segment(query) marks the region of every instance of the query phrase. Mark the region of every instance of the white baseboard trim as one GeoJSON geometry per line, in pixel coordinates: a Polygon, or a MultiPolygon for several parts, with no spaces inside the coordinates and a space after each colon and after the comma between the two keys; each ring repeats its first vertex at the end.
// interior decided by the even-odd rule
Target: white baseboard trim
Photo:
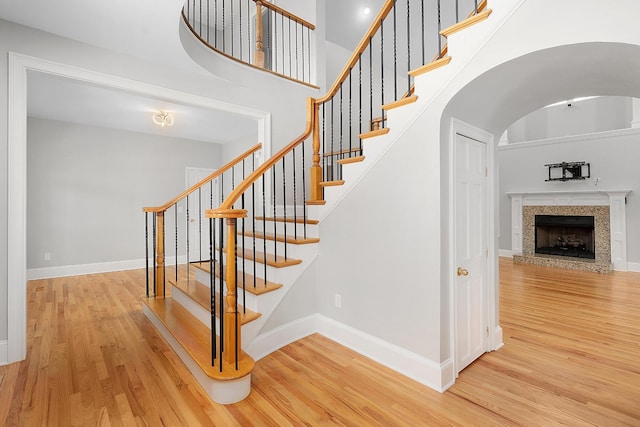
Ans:
{"type": "MultiPolygon", "coordinates": [[[[91,274],[129,270],[145,268],[146,263],[145,259],[139,259],[137,260],[130,260],[74,265],[27,269],[27,280],[34,280],[50,278],[63,277],[91,274]]],[[[166,257],[165,264],[168,268],[175,264],[175,257],[166,257]]],[[[178,256],[178,263],[182,264],[186,263],[186,256],[178,256]]]]}
{"type": "Polygon", "coordinates": [[[500,249],[499,250],[499,257],[503,257],[512,258],[513,256],[512,250],[500,249]]]}
{"type": "Polygon", "coordinates": [[[640,263],[633,262],[629,262],[627,263],[628,271],[633,272],[640,272],[640,263]]]}
{"type": "Polygon", "coordinates": [[[256,361],[287,345],[303,338],[317,332],[317,322],[316,315],[312,315],[287,323],[256,337],[250,344],[247,349],[247,353],[256,361]]]}
{"type": "Polygon", "coordinates": [[[438,363],[400,347],[324,316],[318,314],[317,319],[318,333],[323,335],[363,355],[435,390],[441,392],[445,391],[450,385],[449,373],[452,363],[448,360],[442,363],[438,363]]]}
{"type": "Polygon", "coordinates": [[[0,341],[0,366],[3,366],[9,364],[8,349],[8,342],[7,340],[4,340],[0,341]]]}

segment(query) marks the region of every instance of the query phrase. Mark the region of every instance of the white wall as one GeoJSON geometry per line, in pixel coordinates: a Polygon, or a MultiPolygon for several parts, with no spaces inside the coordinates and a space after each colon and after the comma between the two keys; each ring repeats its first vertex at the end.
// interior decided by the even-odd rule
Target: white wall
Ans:
{"type": "MultiPolygon", "coordinates": [[[[271,120],[270,134],[274,150],[288,143],[304,129],[306,96],[318,92],[309,88],[300,88],[293,82],[274,83],[267,77],[257,77],[250,81],[244,81],[234,84],[206,73],[190,63],[179,69],[73,41],[5,21],[0,21],[0,54],[5,58],[12,52],[33,57],[56,64],[102,74],[114,78],[123,78],[130,82],[150,85],[180,94],[184,94],[201,99],[211,99],[222,104],[247,106],[258,115],[269,111],[271,120]]],[[[0,198],[4,207],[0,212],[0,286],[0,314],[7,313],[8,265],[8,151],[10,145],[20,151],[23,141],[13,141],[9,144],[7,132],[1,132],[0,137],[0,185],[0,198]]],[[[3,129],[8,129],[8,90],[9,82],[8,63],[0,60],[0,79],[6,83],[0,86],[0,123],[3,129]]],[[[7,338],[7,317],[3,314],[0,318],[0,342],[7,338]]],[[[25,118],[11,117],[12,124],[18,123],[25,118]]],[[[184,185],[183,174],[178,185],[184,185]]],[[[14,165],[19,171],[22,165],[14,165]]]]}
{"type": "MultiPolygon", "coordinates": [[[[28,119],[27,167],[27,268],[42,268],[144,259],[144,235],[142,206],[160,206],[185,189],[185,167],[214,168],[220,166],[220,148],[218,144],[164,137],[34,118],[28,119]],[[43,254],[49,252],[52,258],[45,262],[43,254]]],[[[179,218],[179,225],[185,221],[179,218]]]]}
{"type": "Polygon", "coordinates": [[[537,142],[508,145],[499,148],[500,176],[500,249],[511,250],[511,200],[504,192],[543,191],[601,190],[631,189],[632,193],[627,196],[627,233],[628,243],[627,254],[629,262],[640,263],[640,191],[640,170],[637,166],[637,161],[640,157],[640,132],[636,129],[623,130],[537,142]],[[548,175],[548,169],[543,165],[564,161],[587,161],[591,167],[591,179],[562,182],[544,182],[548,175]],[[601,178],[596,186],[595,177],[601,178]]]}
{"type": "Polygon", "coordinates": [[[603,96],[582,100],[565,102],[537,110],[518,120],[507,129],[509,143],[514,143],[606,131],[631,127],[632,115],[632,98],[626,97],[603,96]]]}

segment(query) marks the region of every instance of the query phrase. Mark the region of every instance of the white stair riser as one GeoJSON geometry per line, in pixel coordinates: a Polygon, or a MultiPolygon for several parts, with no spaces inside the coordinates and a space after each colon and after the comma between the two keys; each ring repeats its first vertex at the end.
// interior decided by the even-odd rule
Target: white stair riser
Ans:
{"type": "MultiPolygon", "coordinates": [[[[268,233],[274,234],[274,223],[275,225],[275,230],[276,234],[284,234],[293,236],[295,231],[298,237],[305,237],[305,224],[299,224],[267,221],[264,223],[261,221],[257,221],[255,225],[255,231],[263,231],[266,229],[267,234],[268,233]]],[[[317,224],[306,224],[306,237],[318,237],[318,228],[317,224]]],[[[245,223],[245,231],[253,230],[253,223],[245,223]]]]}
{"type": "MultiPolygon", "coordinates": [[[[183,293],[180,289],[174,287],[172,291],[173,292],[172,297],[174,302],[178,303],[187,310],[203,324],[208,328],[211,329],[211,316],[210,311],[194,301],[187,295],[183,293]]],[[[246,324],[242,325],[242,331],[241,336],[243,346],[248,343],[247,338],[245,338],[245,334],[249,337],[254,336],[258,332],[252,330],[256,328],[251,326],[257,320],[255,320],[246,324]]],[[[216,331],[220,334],[220,322],[216,313],[215,322],[216,331]]],[[[241,298],[237,301],[241,304],[241,298]]]]}
{"type": "MultiPolygon", "coordinates": [[[[287,243],[275,241],[267,239],[267,240],[256,238],[255,241],[255,250],[259,252],[265,252],[265,245],[266,247],[266,252],[270,254],[275,254],[278,256],[285,256],[285,246],[287,258],[300,259],[308,253],[308,247],[316,245],[312,243],[300,244],[287,243]]],[[[237,245],[239,249],[245,248],[243,249],[253,250],[253,237],[247,236],[238,236],[237,245]]]]}

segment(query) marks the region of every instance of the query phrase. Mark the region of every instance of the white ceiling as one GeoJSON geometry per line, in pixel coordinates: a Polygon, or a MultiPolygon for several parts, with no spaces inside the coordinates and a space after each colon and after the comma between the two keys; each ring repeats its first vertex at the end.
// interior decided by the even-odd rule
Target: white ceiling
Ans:
{"type": "Polygon", "coordinates": [[[123,130],[223,144],[234,142],[241,138],[256,135],[258,131],[258,126],[255,120],[237,114],[176,103],[110,88],[92,85],[74,80],[47,75],[42,73],[30,72],[28,76],[28,116],[123,130]],[[155,124],[152,119],[153,113],[168,112],[174,117],[174,125],[169,127],[162,127],[155,124]]]}
{"type": "MultiPolygon", "coordinates": [[[[184,0],[112,0],[105,2],[78,0],[0,0],[0,18],[103,48],[193,72],[203,72],[184,51],[178,33],[184,0]]],[[[204,108],[178,104],[104,87],[90,86],[85,83],[31,72],[28,79],[28,116],[148,133],[219,143],[227,143],[256,134],[258,129],[255,119],[204,108]],[[157,111],[169,111],[175,116],[175,126],[162,128],[152,125],[151,114],[157,111]]],[[[385,0],[326,0],[327,40],[351,49],[355,47],[385,0]],[[370,7],[370,15],[362,14],[363,7],[370,7]]]]}
{"type": "Polygon", "coordinates": [[[326,39],[333,43],[346,48],[349,50],[354,50],[369,27],[372,21],[386,0],[326,0],[326,39]],[[370,9],[369,15],[364,15],[362,12],[366,6],[370,9]]]}
{"type": "MultiPolygon", "coordinates": [[[[120,129],[224,144],[257,135],[258,127],[256,119],[222,111],[175,103],[105,87],[93,86],[86,83],[33,72],[28,75],[28,116],[120,129]],[[151,115],[158,111],[171,112],[176,120],[174,126],[162,128],[152,123],[151,115]]],[[[0,0],[0,18],[114,51],[194,72],[203,72],[188,56],[181,45],[178,33],[183,0],[138,0],[134,1],[114,0],[103,2],[80,0],[60,0],[52,1],[30,0],[0,0]]]]}

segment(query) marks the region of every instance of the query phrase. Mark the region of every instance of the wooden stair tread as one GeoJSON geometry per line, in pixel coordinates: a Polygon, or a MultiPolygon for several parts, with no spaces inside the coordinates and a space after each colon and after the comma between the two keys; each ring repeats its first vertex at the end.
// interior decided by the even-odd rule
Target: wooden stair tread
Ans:
{"type": "Polygon", "coordinates": [[[288,243],[295,244],[306,244],[317,243],[321,240],[316,237],[303,237],[299,236],[297,237],[290,235],[283,235],[279,234],[267,233],[255,231],[245,231],[243,234],[240,230],[237,234],[242,235],[249,237],[255,237],[255,238],[288,243]]]}
{"type": "Polygon", "coordinates": [[[355,147],[353,148],[349,148],[338,151],[323,153],[323,157],[328,157],[341,155],[346,154],[354,153],[362,151],[362,147],[355,147]]]}
{"type": "Polygon", "coordinates": [[[451,26],[440,31],[440,34],[445,37],[448,37],[455,33],[460,31],[473,25],[477,23],[487,19],[492,12],[492,9],[486,9],[473,15],[451,26]]]}
{"type": "MultiPolygon", "coordinates": [[[[179,280],[177,281],[169,280],[170,284],[189,296],[193,301],[197,303],[205,309],[210,311],[210,288],[194,280],[179,280]]],[[[244,308],[241,304],[238,304],[238,310],[241,314],[240,321],[242,325],[247,323],[260,317],[262,315],[260,314],[244,308]]],[[[216,301],[215,312],[217,316],[220,311],[219,303],[220,301],[220,296],[219,292],[215,292],[215,297],[216,301]]],[[[226,300],[225,302],[225,309],[226,307],[226,300]]]]}
{"type": "Polygon", "coordinates": [[[246,248],[242,251],[238,251],[238,257],[244,258],[248,260],[254,260],[260,263],[266,264],[273,267],[280,268],[296,265],[302,263],[302,260],[291,258],[286,259],[282,256],[269,253],[265,254],[259,251],[255,251],[255,257],[253,249],[246,248]]]}
{"type": "Polygon", "coordinates": [[[390,128],[381,128],[383,129],[379,129],[360,134],[359,136],[361,139],[365,139],[374,137],[386,134],[390,131],[390,128]]]}
{"type": "MultiPolygon", "coordinates": [[[[238,281],[238,288],[241,289],[246,282],[245,292],[246,291],[254,295],[261,295],[281,288],[284,285],[263,280],[261,277],[255,277],[248,273],[244,273],[240,270],[235,273],[238,281]]],[[[210,262],[194,262],[192,265],[210,274],[210,262]]],[[[219,267],[214,267],[216,277],[219,277],[219,267]]]]}
{"type": "Polygon", "coordinates": [[[343,180],[335,180],[333,181],[325,181],[320,183],[320,185],[323,187],[338,186],[344,185],[345,181],[343,180]]]}
{"type": "Polygon", "coordinates": [[[221,381],[238,379],[244,377],[252,371],[255,365],[254,360],[241,350],[241,357],[238,370],[235,369],[235,364],[229,364],[223,361],[221,373],[220,370],[220,359],[216,359],[216,365],[211,367],[211,331],[178,303],[174,303],[171,298],[144,298],[143,301],[178,342],[204,372],[210,378],[221,381]]]}
{"type": "Polygon", "coordinates": [[[326,203],[326,201],[324,200],[307,200],[305,203],[308,205],[325,205],[326,203]]]}
{"type": "Polygon", "coordinates": [[[418,98],[416,94],[411,96],[407,96],[400,99],[396,101],[386,104],[382,106],[382,109],[386,111],[393,109],[416,102],[418,98]]]}
{"type": "Polygon", "coordinates": [[[418,68],[410,71],[407,73],[413,77],[415,77],[446,65],[451,61],[451,56],[444,56],[418,68]]]}
{"type": "Polygon", "coordinates": [[[300,218],[286,217],[288,218],[280,217],[265,217],[257,216],[255,220],[261,220],[277,222],[282,222],[302,224],[315,225],[319,224],[319,221],[317,220],[308,219],[300,218]]]}
{"type": "Polygon", "coordinates": [[[338,163],[342,165],[353,163],[362,162],[365,158],[365,156],[356,156],[358,157],[354,157],[343,159],[338,160],[338,163]]]}

